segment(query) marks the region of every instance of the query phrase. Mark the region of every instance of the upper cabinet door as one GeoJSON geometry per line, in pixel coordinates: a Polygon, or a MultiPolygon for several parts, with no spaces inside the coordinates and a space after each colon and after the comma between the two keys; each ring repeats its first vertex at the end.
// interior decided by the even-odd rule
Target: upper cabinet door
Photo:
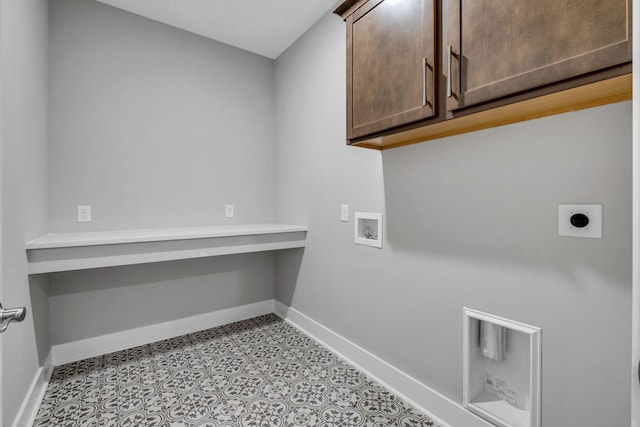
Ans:
{"type": "Polygon", "coordinates": [[[435,5],[433,0],[370,0],[347,18],[347,138],[351,139],[382,131],[429,117],[435,114],[437,80],[435,71],[436,51],[435,5]]]}
{"type": "Polygon", "coordinates": [[[443,61],[448,69],[448,110],[454,110],[492,100],[631,61],[631,0],[520,0],[506,2],[502,0],[449,0],[447,7],[447,47],[443,61]]]}

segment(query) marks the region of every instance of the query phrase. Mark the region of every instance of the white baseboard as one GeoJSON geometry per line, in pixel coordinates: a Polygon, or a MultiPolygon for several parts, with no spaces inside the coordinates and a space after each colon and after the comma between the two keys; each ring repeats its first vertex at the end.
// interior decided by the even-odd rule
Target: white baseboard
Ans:
{"type": "Polygon", "coordinates": [[[37,370],[31,385],[19,410],[12,427],[31,427],[35,420],[41,402],[45,393],[53,370],[52,359],[52,353],[50,351],[44,365],[37,370]]]}
{"type": "Polygon", "coordinates": [[[273,313],[274,309],[274,299],[264,301],[203,314],[138,328],[52,346],[52,363],[56,366],[81,360],[174,337],[262,315],[273,313]]]}
{"type": "Polygon", "coordinates": [[[333,351],[365,373],[369,377],[380,383],[444,426],[467,427],[491,427],[491,425],[465,410],[462,405],[445,396],[398,369],[361,347],[298,311],[275,300],[274,305],[274,312],[288,322],[333,351]]]}

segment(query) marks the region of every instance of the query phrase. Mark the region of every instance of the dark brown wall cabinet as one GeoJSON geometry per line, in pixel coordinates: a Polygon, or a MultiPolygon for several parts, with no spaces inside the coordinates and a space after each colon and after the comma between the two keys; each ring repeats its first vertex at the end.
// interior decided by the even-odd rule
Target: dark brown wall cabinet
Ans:
{"type": "Polygon", "coordinates": [[[630,2],[623,0],[531,0],[506,3],[502,0],[459,0],[448,3],[447,60],[452,72],[450,80],[451,88],[448,106],[452,110],[484,102],[624,63],[631,59],[631,27],[630,2]]]}
{"type": "Polygon", "coordinates": [[[434,107],[436,32],[434,27],[435,11],[433,0],[412,0],[392,1],[372,0],[347,17],[348,103],[348,138],[352,139],[422,119],[434,116],[434,107]]]}
{"type": "MultiPolygon", "coordinates": [[[[485,112],[483,119],[474,121],[476,129],[495,125],[487,111],[508,105],[517,110],[523,101],[548,95],[630,73],[631,49],[631,2],[626,0],[524,0],[513,2],[498,0],[456,0],[446,1],[438,0],[347,0],[334,11],[347,22],[347,140],[372,148],[404,144],[402,133],[418,138],[415,127],[446,126],[446,134],[456,134],[455,125],[441,123],[457,120],[468,125],[471,119],[461,120],[464,116],[485,112]],[[446,28],[446,34],[441,35],[441,28],[446,28]]],[[[600,85],[592,103],[586,102],[582,93],[573,91],[571,96],[581,100],[580,108],[615,101],[631,96],[630,78],[615,85],[600,85]],[[613,96],[603,96],[602,89],[614,86],[618,92],[613,96]]],[[[529,103],[529,118],[560,112],[557,107],[535,113],[529,103]]],[[[571,104],[556,96],[553,101],[565,105],[564,111],[572,109],[571,104]]],[[[512,115],[517,122],[518,113],[503,112],[503,116],[512,115]]],[[[541,101],[538,108],[544,109],[546,103],[541,101]]]]}

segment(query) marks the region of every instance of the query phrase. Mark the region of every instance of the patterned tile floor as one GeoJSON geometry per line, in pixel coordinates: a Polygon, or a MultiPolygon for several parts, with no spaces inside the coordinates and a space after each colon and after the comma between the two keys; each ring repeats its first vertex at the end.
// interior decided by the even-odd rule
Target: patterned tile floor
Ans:
{"type": "Polygon", "coordinates": [[[432,421],[317,343],[274,315],[268,315],[57,367],[54,371],[37,416],[34,426],[74,427],[79,426],[165,426],[278,427],[317,426],[354,427],[358,426],[379,427],[391,426],[414,427],[438,426],[432,421]]]}

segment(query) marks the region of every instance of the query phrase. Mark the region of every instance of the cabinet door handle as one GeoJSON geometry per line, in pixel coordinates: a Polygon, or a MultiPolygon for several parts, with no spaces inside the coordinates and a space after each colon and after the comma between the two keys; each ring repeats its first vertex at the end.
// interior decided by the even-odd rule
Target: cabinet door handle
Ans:
{"type": "Polygon", "coordinates": [[[447,77],[447,98],[451,98],[453,96],[452,85],[452,59],[453,53],[451,44],[450,46],[449,44],[447,49],[448,51],[447,55],[448,55],[447,77]]]}
{"type": "Polygon", "coordinates": [[[423,73],[422,77],[423,83],[423,94],[422,96],[423,104],[421,105],[425,106],[428,104],[427,91],[427,67],[428,65],[427,60],[424,56],[422,59],[422,69],[423,73]]]}

